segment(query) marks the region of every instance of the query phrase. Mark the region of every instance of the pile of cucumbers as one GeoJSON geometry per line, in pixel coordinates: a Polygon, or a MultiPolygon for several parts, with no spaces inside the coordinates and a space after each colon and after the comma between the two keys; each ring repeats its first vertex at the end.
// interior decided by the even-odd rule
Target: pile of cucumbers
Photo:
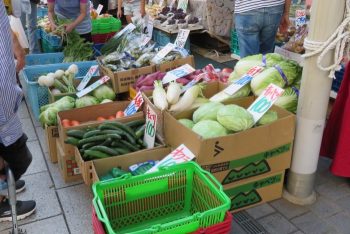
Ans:
{"type": "Polygon", "coordinates": [[[86,161],[121,155],[141,150],[146,148],[146,146],[142,139],[145,131],[145,119],[141,120],[137,120],[126,123],[116,122],[106,122],[94,128],[89,127],[85,129],[78,129],[80,130],[73,129],[67,131],[67,138],[65,141],[66,144],[70,144],[78,147],[81,154],[85,162],[86,161]]]}

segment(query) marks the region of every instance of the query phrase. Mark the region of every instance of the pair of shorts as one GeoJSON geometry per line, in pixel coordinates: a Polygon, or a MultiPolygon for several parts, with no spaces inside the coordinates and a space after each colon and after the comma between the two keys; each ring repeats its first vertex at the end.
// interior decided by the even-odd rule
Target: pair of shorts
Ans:
{"type": "Polygon", "coordinates": [[[124,15],[129,15],[133,16],[140,15],[141,2],[139,1],[135,1],[128,3],[129,2],[125,2],[124,5],[124,15]]]}

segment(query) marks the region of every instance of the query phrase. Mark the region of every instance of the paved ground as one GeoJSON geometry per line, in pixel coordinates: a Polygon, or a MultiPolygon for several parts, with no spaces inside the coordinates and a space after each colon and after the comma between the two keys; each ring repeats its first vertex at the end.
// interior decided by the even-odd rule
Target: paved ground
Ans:
{"type": "MultiPolygon", "coordinates": [[[[37,203],[37,213],[30,218],[20,222],[20,226],[30,234],[52,233],[57,234],[65,234],[69,233],[76,234],[85,234],[92,233],[91,218],[91,204],[92,194],[89,188],[81,182],[66,184],[62,180],[57,165],[49,162],[43,131],[38,122],[34,121],[27,109],[25,102],[21,103],[20,114],[25,132],[29,138],[28,145],[33,155],[33,162],[24,178],[27,184],[27,190],[19,195],[19,199],[35,199],[37,203]]],[[[332,176],[328,171],[329,160],[321,159],[319,166],[316,189],[318,196],[317,202],[313,206],[304,207],[293,205],[282,199],[250,209],[237,215],[237,219],[242,215],[248,218],[261,231],[249,232],[246,225],[233,224],[233,234],[248,233],[265,233],[278,234],[301,233],[314,234],[329,233],[333,234],[340,233],[346,234],[350,232],[350,187],[346,180],[332,176]]],[[[0,223],[0,234],[7,234],[11,227],[11,223],[0,223]]]]}

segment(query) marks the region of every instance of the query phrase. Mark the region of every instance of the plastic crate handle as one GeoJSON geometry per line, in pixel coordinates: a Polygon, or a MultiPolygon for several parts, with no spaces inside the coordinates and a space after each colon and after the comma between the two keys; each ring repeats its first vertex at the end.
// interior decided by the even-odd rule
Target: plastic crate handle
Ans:
{"type": "MultiPolygon", "coordinates": [[[[185,162],[188,163],[192,164],[198,167],[198,171],[199,170],[211,180],[213,184],[214,183],[220,190],[221,191],[223,191],[223,187],[219,181],[209,172],[203,169],[199,166],[193,162],[185,162]]],[[[161,171],[162,170],[166,171],[171,169],[171,165],[170,167],[168,166],[162,166],[157,170],[161,171]]]]}
{"type": "Polygon", "coordinates": [[[103,215],[101,213],[100,208],[98,204],[98,198],[97,196],[92,200],[93,204],[93,205],[95,209],[96,214],[99,220],[106,224],[108,223],[107,218],[103,217],[103,215]]]}

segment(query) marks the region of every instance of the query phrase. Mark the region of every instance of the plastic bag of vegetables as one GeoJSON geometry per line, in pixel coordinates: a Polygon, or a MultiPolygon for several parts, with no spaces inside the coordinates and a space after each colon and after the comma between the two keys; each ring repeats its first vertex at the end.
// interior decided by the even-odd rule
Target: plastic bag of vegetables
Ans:
{"type": "Polygon", "coordinates": [[[243,131],[253,127],[254,125],[254,120],[252,115],[244,108],[237,105],[231,104],[232,105],[227,105],[220,108],[217,114],[217,119],[219,123],[227,129],[236,132],[243,131]]]}
{"type": "Polygon", "coordinates": [[[111,88],[107,85],[101,85],[101,86],[94,90],[92,94],[98,101],[103,101],[105,99],[114,100],[116,99],[116,95],[113,90],[112,88],[111,88]]]}

